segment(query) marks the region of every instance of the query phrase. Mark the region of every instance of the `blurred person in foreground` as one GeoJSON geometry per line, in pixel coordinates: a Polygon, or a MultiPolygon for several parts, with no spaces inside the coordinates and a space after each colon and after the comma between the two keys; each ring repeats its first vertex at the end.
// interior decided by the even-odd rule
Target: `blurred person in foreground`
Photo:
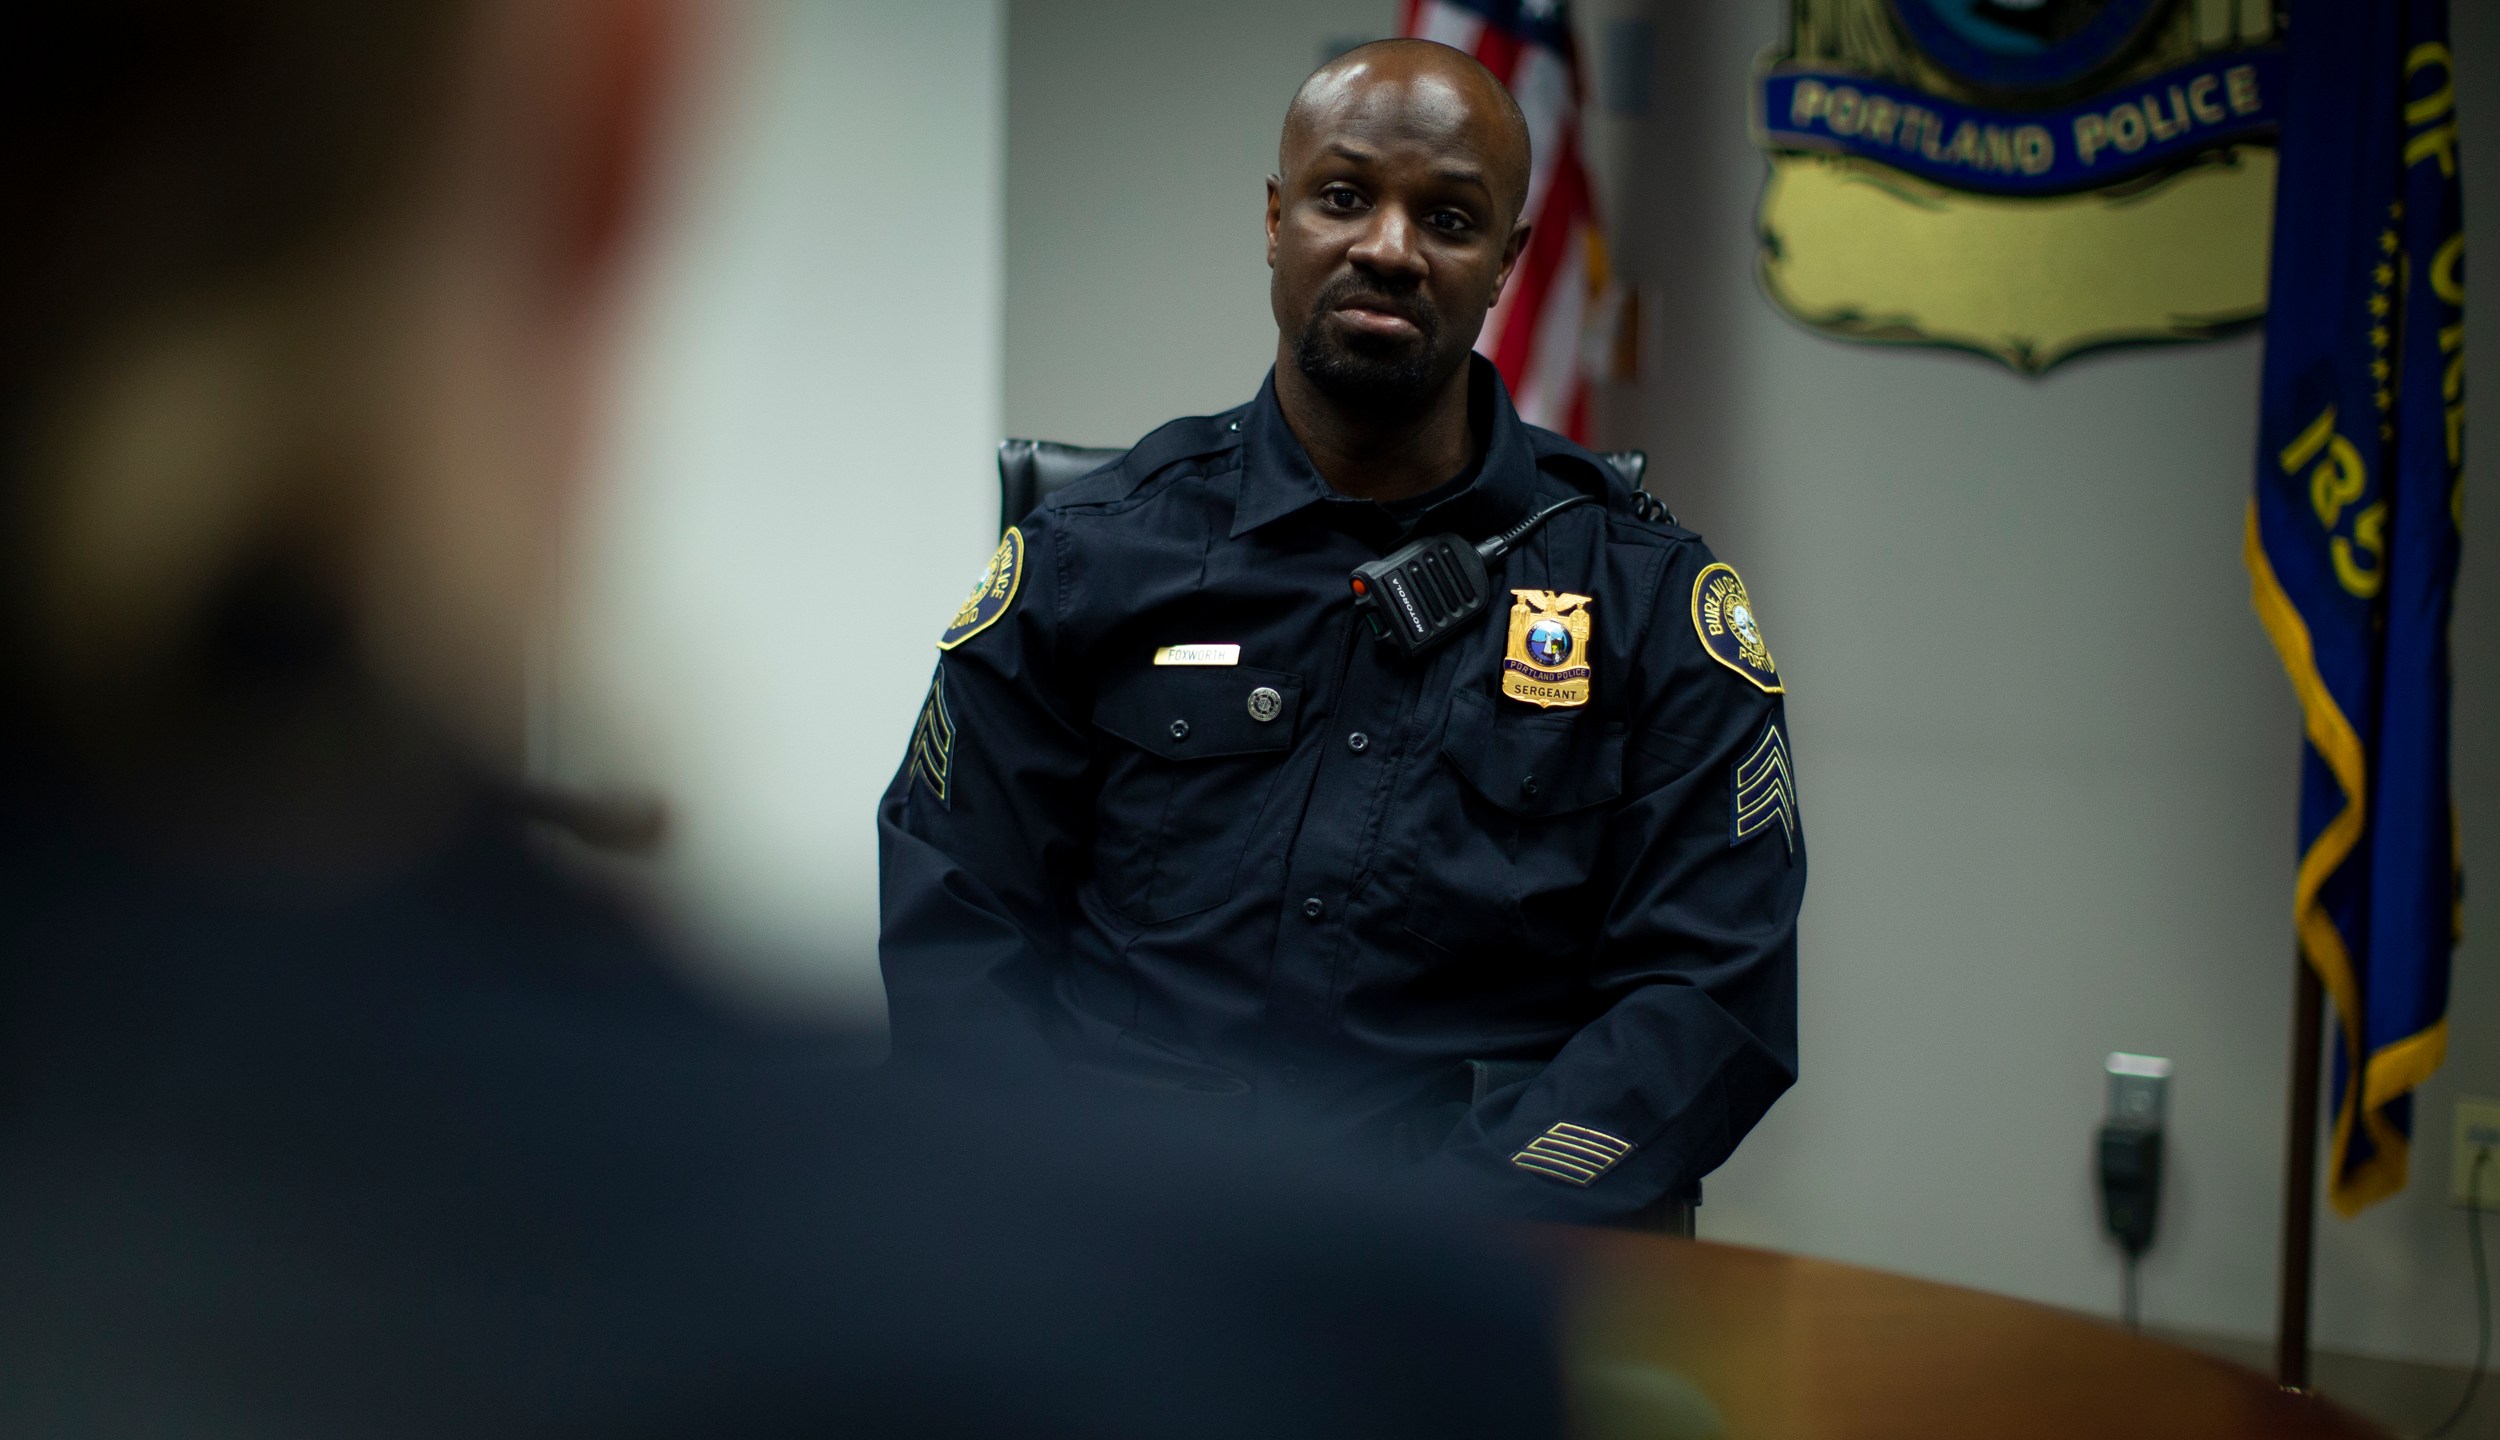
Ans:
{"type": "Polygon", "coordinates": [[[708,1010],[625,916],[533,858],[498,763],[519,712],[520,639],[537,623],[691,14],[661,0],[415,3],[315,0],[99,0],[22,15],[0,55],[0,165],[13,210],[0,243],[0,1119],[0,1434],[183,1436],[602,1434],[1541,1435],[1555,1426],[1551,1338],[1537,1284],[1470,1235],[1280,1164],[1238,1164],[1041,1106],[959,1105],[844,1069],[841,1038],[759,1030],[708,1010]]]}

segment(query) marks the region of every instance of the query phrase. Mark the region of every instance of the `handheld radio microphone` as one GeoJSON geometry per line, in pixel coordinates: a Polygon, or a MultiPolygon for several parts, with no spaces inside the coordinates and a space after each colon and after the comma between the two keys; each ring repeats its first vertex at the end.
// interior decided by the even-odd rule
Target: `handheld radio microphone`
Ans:
{"type": "Polygon", "coordinates": [[[1594,496],[1576,495],[1554,503],[1480,545],[1450,533],[1416,539],[1385,557],[1355,568],[1349,577],[1357,609],[1366,618],[1375,636],[1412,658],[1441,643],[1484,612],[1492,598],[1490,566],[1556,514],[1573,506],[1596,503],[1594,496]]]}

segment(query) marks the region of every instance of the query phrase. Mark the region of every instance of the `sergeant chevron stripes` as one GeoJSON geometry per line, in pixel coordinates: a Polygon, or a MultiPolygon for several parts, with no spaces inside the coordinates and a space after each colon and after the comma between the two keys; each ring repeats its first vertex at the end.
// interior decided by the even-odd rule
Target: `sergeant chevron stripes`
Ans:
{"type": "Polygon", "coordinates": [[[1781,725],[1774,719],[1750,754],[1733,768],[1731,845],[1738,844],[1778,822],[1791,855],[1796,846],[1797,802],[1791,758],[1781,725]]]}
{"type": "Polygon", "coordinates": [[[915,729],[910,752],[910,764],[913,772],[930,790],[941,806],[948,806],[952,760],[957,734],[944,694],[944,669],[942,663],[934,675],[915,729]]]}
{"type": "Polygon", "coordinates": [[[1577,1186],[1586,1186],[1611,1168],[1635,1148],[1630,1142],[1592,1128],[1559,1121],[1510,1159],[1514,1166],[1577,1186]]]}

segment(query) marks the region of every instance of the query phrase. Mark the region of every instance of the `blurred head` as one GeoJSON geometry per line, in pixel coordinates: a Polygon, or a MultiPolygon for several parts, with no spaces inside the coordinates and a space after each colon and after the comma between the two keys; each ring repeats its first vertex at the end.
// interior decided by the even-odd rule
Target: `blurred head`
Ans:
{"type": "Polygon", "coordinates": [[[1360,46],[1315,72],[1298,91],[1285,120],[1277,174],[1269,178],[1267,225],[1271,294],[1283,355],[1321,393],[1343,404],[1392,412],[1418,409],[1457,377],[1525,242],[1524,209],[1530,170],[1529,136],[1520,110],[1505,87],[1472,56],[1433,42],[1405,38],[1360,46]]]}
{"type": "Polygon", "coordinates": [[[0,236],[0,676],[6,719],[100,747],[146,748],[331,687],[385,693],[483,751],[516,729],[523,657],[582,458],[618,276],[652,160],[678,0],[88,0],[30,10],[0,50],[0,165],[13,214],[0,236]]]}

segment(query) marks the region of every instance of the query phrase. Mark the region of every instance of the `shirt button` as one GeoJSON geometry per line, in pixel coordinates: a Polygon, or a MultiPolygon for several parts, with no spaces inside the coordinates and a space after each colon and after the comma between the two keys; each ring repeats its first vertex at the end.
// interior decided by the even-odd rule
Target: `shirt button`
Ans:
{"type": "Polygon", "coordinates": [[[1532,798],[1537,795],[1539,788],[1538,782],[1535,775],[1531,774],[1522,778],[1520,786],[1522,797],[1532,798]]]}
{"type": "Polygon", "coordinates": [[[1367,750],[1370,743],[1369,737],[1363,732],[1357,731],[1351,733],[1347,738],[1347,745],[1353,753],[1360,754],[1367,750]]]}
{"type": "Polygon", "coordinates": [[[1315,897],[1304,900],[1302,908],[1306,918],[1316,921],[1324,916],[1326,907],[1322,899],[1315,897]]]}
{"type": "Polygon", "coordinates": [[[1291,1087],[1297,1085],[1301,1077],[1298,1068],[1293,1066],[1286,1066],[1279,1073],[1279,1080],[1284,1086],[1291,1087]]]}
{"type": "Polygon", "coordinates": [[[1186,719],[1174,719],[1169,728],[1169,732],[1174,741],[1185,741],[1190,733],[1190,727],[1186,719]]]}

